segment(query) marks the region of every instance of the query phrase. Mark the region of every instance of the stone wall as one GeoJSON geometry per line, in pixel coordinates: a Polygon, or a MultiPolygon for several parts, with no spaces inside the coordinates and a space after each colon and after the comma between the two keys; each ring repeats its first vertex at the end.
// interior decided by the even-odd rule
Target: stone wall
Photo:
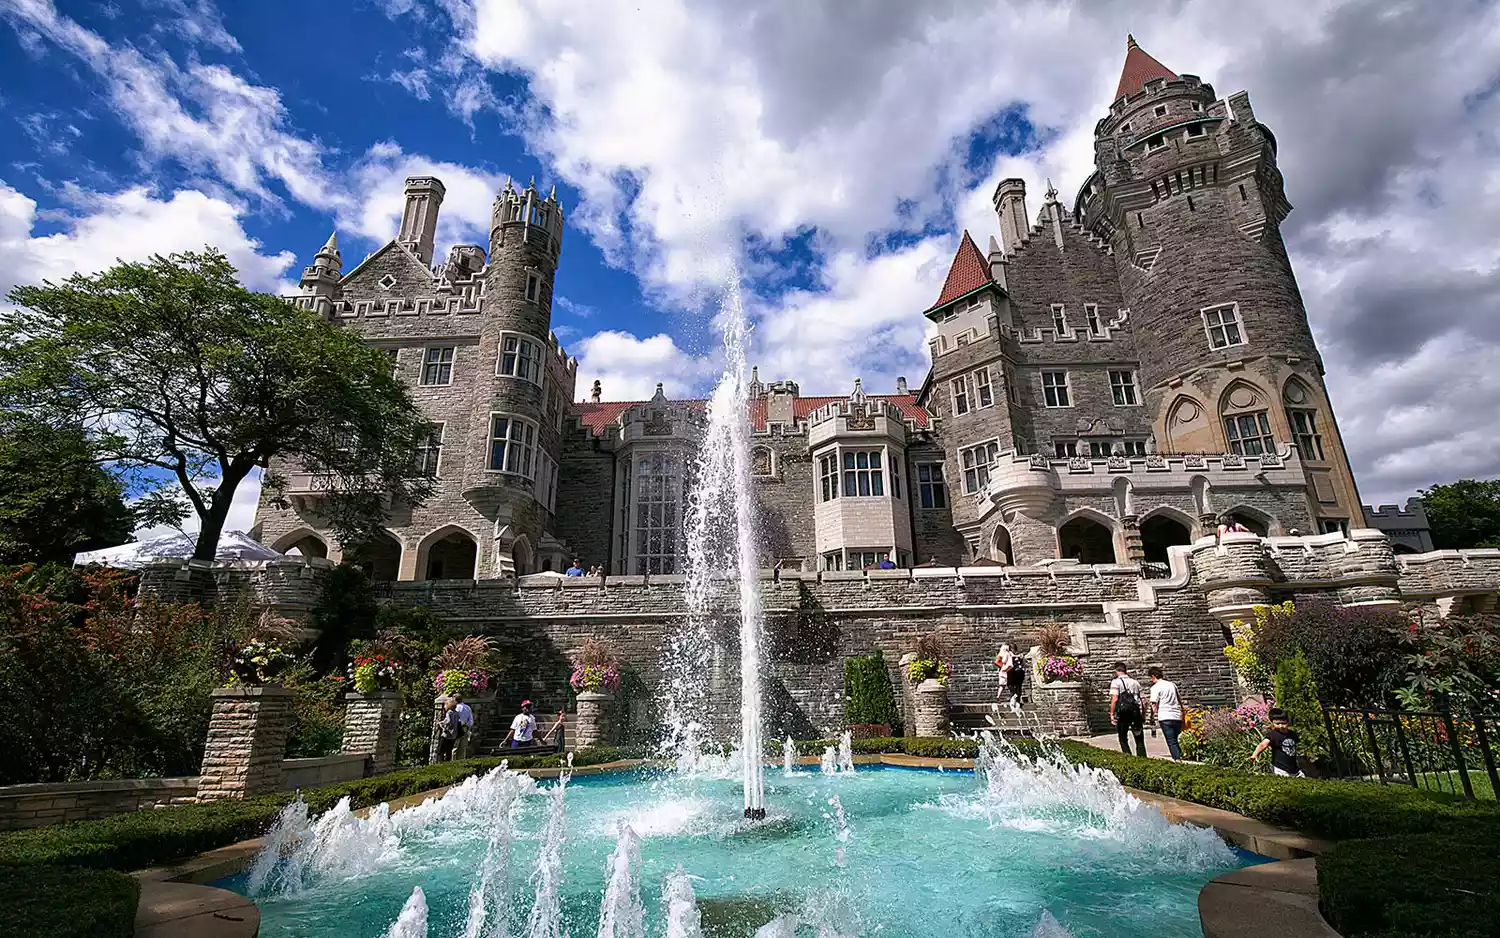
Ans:
{"type": "Polygon", "coordinates": [[[165,805],[193,803],[200,781],[195,777],[181,777],[28,784],[0,787],[0,830],[24,829],[81,820],[96,820],[123,813],[165,805]]]}
{"type": "Polygon", "coordinates": [[[280,787],[282,791],[292,791],[322,787],[364,778],[373,774],[370,755],[366,753],[344,753],[328,756],[282,760],[280,787]]]}
{"type": "Polygon", "coordinates": [[[282,783],[284,758],[291,713],[292,691],[280,686],[242,686],[213,690],[213,703],[198,790],[199,801],[244,798],[279,790],[282,783]]]}

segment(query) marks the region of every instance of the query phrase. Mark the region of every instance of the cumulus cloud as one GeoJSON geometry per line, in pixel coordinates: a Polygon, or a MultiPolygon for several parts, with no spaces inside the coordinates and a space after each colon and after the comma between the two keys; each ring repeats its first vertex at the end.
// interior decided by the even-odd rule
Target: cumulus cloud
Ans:
{"type": "Polygon", "coordinates": [[[670,398],[691,398],[714,369],[712,358],[695,356],[681,349],[670,335],[659,334],[643,339],[625,332],[611,330],[593,334],[580,341],[572,351],[579,360],[575,396],[586,400],[596,379],[601,383],[602,398],[606,400],[646,400],[653,395],[658,382],[662,383],[664,394],[670,398]]]}
{"type": "Polygon", "coordinates": [[[61,224],[61,230],[45,235],[32,234],[39,217],[37,202],[0,181],[0,297],[17,284],[62,279],[76,272],[94,272],[114,264],[117,260],[138,261],[159,254],[217,246],[235,264],[244,283],[252,289],[282,293],[293,286],[286,280],[297,258],[289,251],[270,254],[241,227],[241,207],[194,190],[177,191],[167,198],[157,198],[144,188],[130,188],[117,193],[98,193],[75,189],[68,190],[69,212],[50,215],[48,221],[61,224]]]}

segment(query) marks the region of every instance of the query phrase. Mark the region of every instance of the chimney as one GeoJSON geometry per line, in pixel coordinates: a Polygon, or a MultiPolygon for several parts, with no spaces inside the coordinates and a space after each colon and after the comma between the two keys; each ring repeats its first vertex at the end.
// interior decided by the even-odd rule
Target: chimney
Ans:
{"type": "Polygon", "coordinates": [[[593,382],[590,397],[591,402],[598,403],[601,401],[602,389],[600,380],[597,379],[593,382]]]}
{"type": "Polygon", "coordinates": [[[1007,269],[1007,262],[999,242],[991,235],[988,241],[988,254],[987,261],[992,279],[1004,290],[1008,290],[1006,275],[1007,269]]]}
{"type": "Polygon", "coordinates": [[[1025,182],[1017,178],[1010,178],[1002,181],[997,188],[993,200],[999,221],[1001,236],[1006,254],[1014,254],[1029,234],[1029,226],[1025,202],[1025,182]]]}
{"type": "Polygon", "coordinates": [[[436,177],[408,177],[405,182],[405,198],[398,241],[411,250],[427,265],[432,265],[438,215],[445,193],[445,186],[436,177]]]}
{"type": "Polygon", "coordinates": [[[907,395],[909,392],[907,381],[904,376],[898,376],[896,383],[896,393],[899,395],[907,395]]]}

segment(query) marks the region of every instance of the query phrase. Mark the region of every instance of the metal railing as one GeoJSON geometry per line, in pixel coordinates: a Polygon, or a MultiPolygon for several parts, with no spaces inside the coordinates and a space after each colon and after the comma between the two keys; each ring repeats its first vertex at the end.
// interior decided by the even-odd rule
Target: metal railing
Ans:
{"type": "Polygon", "coordinates": [[[1475,798],[1495,799],[1500,791],[1500,776],[1497,772],[1496,738],[1500,733],[1500,717],[1445,711],[1322,708],[1334,773],[1341,778],[1377,780],[1382,784],[1401,784],[1475,798]]]}

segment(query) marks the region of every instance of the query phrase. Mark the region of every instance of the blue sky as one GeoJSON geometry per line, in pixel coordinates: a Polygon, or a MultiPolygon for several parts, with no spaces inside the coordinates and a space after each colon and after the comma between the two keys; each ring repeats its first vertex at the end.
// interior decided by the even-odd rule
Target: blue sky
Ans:
{"type": "Polygon", "coordinates": [[[1068,200],[1092,167],[1091,129],[1114,92],[1128,31],[1167,66],[1208,79],[1224,95],[1247,88],[1260,118],[1275,131],[1293,213],[1283,228],[1323,353],[1337,410],[1366,501],[1395,500],[1439,478],[1500,475],[1500,438],[1474,417],[1500,406],[1500,160],[1500,13],[1492,0],[1452,0],[1438,17],[1425,2],[1275,0],[1237,7],[1212,0],[1102,4],[1053,0],[747,4],[730,0],[362,0],[318,5],[200,0],[0,0],[0,288],[211,242],[226,251],[255,289],[285,289],[334,227],[348,267],[396,232],[404,176],[432,172],[448,184],[438,245],[484,241],[490,198],[506,176],[557,186],[569,215],[553,325],[580,363],[578,396],[599,378],[606,399],[702,393],[716,372],[709,308],[733,262],[742,273],[754,328],[752,356],[765,379],[796,378],[806,394],[847,392],[857,375],[874,392],[926,373],[923,310],[935,296],[964,227],[982,244],[998,228],[989,198],[1000,178],[1024,177],[1035,212],[1049,176],[1068,200]]]}

